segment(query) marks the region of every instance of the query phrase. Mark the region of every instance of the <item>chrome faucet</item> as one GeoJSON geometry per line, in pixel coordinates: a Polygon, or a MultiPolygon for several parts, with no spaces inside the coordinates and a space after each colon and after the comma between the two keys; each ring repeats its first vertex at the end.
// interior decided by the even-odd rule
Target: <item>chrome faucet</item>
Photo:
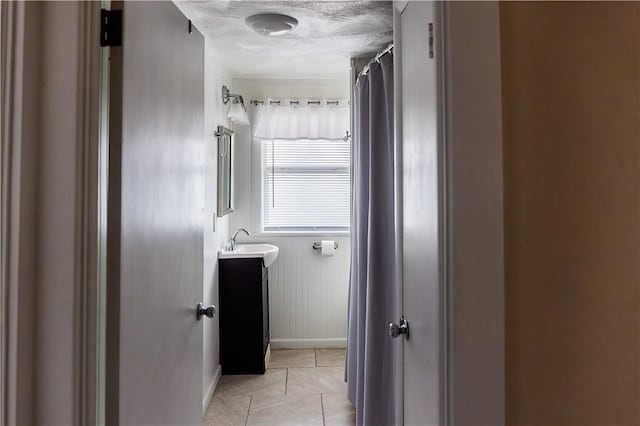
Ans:
{"type": "Polygon", "coordinates": [[[227,246],[227,250],[230,251],[236,250],[237,247],[236,240],[237,237],[240,232],[244,232],[247,236],[250,236],[250,233],[244,228],[239,228],[233,235],[229,240],[227,246]]]}

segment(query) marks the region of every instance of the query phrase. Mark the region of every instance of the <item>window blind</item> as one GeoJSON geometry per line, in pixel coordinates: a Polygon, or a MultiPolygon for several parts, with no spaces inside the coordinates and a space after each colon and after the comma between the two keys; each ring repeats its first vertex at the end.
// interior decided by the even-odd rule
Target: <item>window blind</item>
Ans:
{"type": "Polygon", "coordinates": [[[265,231],[348,231],[350,223],[350,144],[344,141],[326,140],[262,140],[263,160],[263,227],[265,231]]]}

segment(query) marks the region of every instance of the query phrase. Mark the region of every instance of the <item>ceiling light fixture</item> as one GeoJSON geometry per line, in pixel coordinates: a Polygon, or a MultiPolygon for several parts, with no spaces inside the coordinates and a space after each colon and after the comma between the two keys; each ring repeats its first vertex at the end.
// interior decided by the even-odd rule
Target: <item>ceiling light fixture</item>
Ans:
{"type": "Polygon", "coordinates": [[[298,20],[290,16],[281,14],[264,13],[250,16],[245,20],[246,24],[259,34],[270,36],[278,36],[289,32],[298,25],[298,20]]]}

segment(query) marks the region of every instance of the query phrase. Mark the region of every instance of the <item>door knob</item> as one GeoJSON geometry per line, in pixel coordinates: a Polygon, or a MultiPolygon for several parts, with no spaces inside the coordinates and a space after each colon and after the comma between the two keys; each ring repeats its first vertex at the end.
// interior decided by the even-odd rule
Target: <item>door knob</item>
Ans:
{"type": "Polygon", "coordinates": [[[401,335],[405,335],[406,339],[409,340],[409,323],[402,316],[399,324],[389,323],[389,334],[392,338],[396,338],[401,335]]]}
{"type": "Polygon", "coordinates": [[[196,313],[196,317],[198,321],[201,320],[202,316],[206,316],[210,318],[213,318],[216,310],[215,305],[212,305],[205,308],[201,302],[197,304],[196,313]]]}

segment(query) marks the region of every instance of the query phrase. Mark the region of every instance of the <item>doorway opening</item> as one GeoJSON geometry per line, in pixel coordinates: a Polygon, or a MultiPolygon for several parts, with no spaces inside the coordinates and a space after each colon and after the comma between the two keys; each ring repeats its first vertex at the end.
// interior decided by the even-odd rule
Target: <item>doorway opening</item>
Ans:
{"type": "MultiPolygon", "coordinates": [[[[351,222],[353,155],[352,91],[359,73],[368,62],[393,42],[392,2],[287,2],[181,2],[176,4],[205,38],[205,126],[207,132],[221,124],[233,132],[232,163],[232,213],[220,215],[213,191],[205,194],[207,216],[216,215],[215,227],[205,228],[204,302],[219,307],[217,318],[204,324],[203,371],[204,424],[222,424],[226,422],[282,424],[295,423],[355,424],[355,409],[347,398],[347,385],[344,380],[352,243],[351,222]],[[262,296],[267,299],[268,345],[261,347],[266,359],[264,374],[227,374],[240,346],[249,345],[248,330],[238,342],[230,329],[238,329],[238,320],[229,325],[229,312],[234,309],[231,285],[237,287],[232,254],[207,258],[207,250],[228,250],[227,240],[239,230],[233,243],[246,250],[256,244],[277,246],[277,258],[266,268],[268,281],[262,296]],[[226,105],[219,93],[223,85],[228,89],[229,101],[226,105]]],[[[232,372],[248,372],[237,366],[232,372]]]]}

